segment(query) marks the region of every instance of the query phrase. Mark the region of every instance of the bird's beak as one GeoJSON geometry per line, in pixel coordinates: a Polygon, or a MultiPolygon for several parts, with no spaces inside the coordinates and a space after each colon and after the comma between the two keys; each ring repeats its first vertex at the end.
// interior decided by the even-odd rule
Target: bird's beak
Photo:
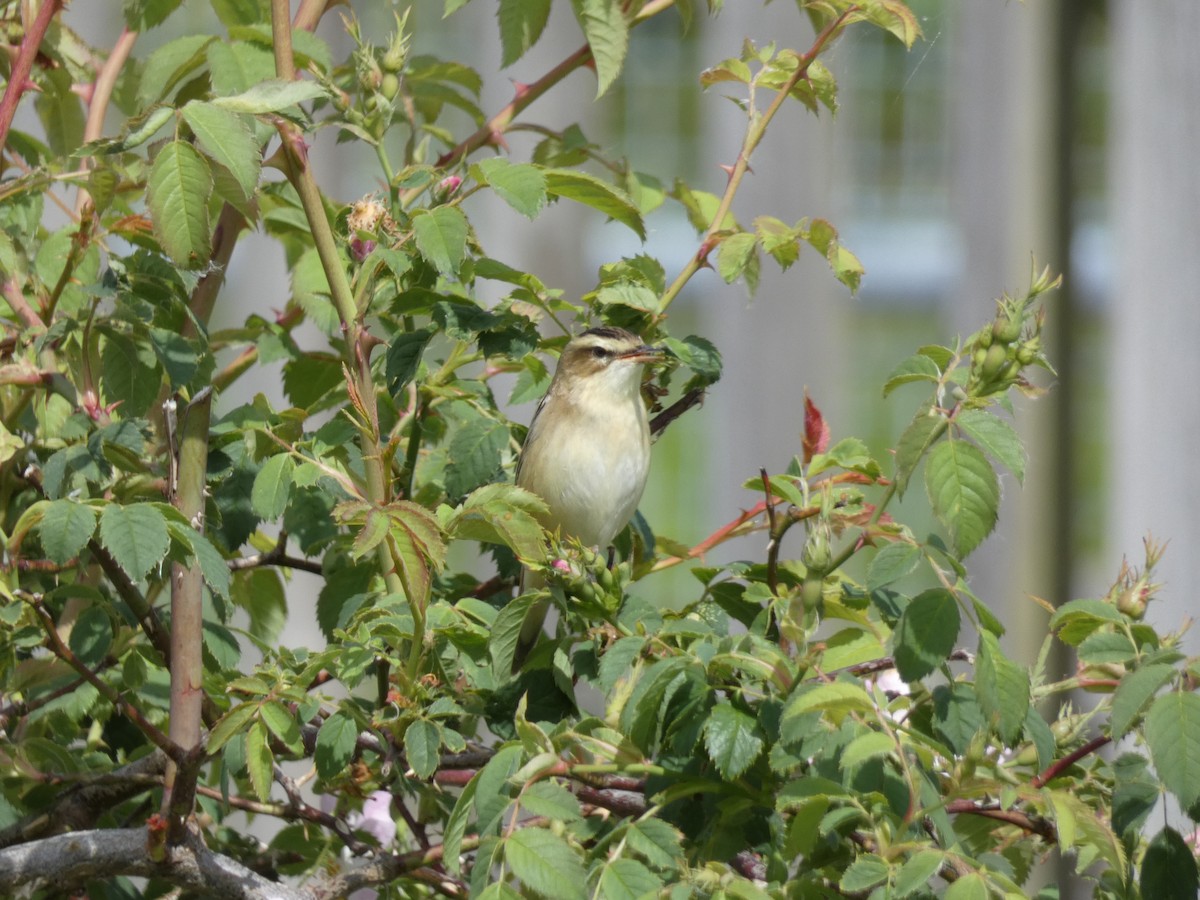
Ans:
{"type": "Polygon", "coordinates": [[[649,345],[642,345],[631,350],[625,352],[618,355],[619,359],[645,363],[659,361],[664,355],[666,351],[661,347],[649,345]]]}

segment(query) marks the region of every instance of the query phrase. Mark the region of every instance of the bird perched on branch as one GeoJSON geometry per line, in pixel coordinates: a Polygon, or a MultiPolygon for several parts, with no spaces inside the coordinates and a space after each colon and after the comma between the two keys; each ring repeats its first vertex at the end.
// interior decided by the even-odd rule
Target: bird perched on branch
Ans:
{"type": "MultiPolygon", "coordinates": [[[[606,326],[589,329],[571,340],[562,351],[552,382],[534,414],[518,463],[515,484],[542,497],[549,510],[542,523],[548,531],[558,531],[560,539],[577,539],[582,545],[606,549],[635,513],[646,483],[650,460],[650,433],[646,408],[640,392],[645,364],[660,359],[663,349],[646,345],[638,336],[624,329],[606,326]]],[[[513,671],[517,671],[539,636],[549,604],[545,599],[530,609],[520,634],[513,662],[513,671]]],[[[541,578],[527,571],[522,576],[522,591],[541,586],[541,578]]]]}

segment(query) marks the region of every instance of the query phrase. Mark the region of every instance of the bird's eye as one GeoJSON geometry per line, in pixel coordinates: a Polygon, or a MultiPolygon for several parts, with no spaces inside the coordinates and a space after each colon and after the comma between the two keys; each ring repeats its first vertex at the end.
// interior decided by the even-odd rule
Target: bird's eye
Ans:
{"type": "Polygon", "coordinates": [[[600,359],[607,358],[610,354],[609,350],[600,346],[592,347],[592,354],[595,358],[600,359]]]}

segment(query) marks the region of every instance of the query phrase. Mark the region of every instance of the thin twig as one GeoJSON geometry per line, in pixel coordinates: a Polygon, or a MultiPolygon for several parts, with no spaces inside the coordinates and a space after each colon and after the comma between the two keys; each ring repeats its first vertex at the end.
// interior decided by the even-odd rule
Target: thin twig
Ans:
{"type": "Polygon", "coordinates": [[[1050,765],[1031,780],[1031,786],[1039,789],[1079,760],[1111,742],[1111,738],[1106,736],[1098,736],[1050,765]]]}
{"type": "MultiPolygon", "coordinates": [[[[117,78],[124,67],[138,36],[138,32],[125,27],[98,73],[92,89],[83,136],[83,144],[96,140],[101,136],[105,116],[117,78]]],[[[75,215],[79,217],[90,198],[87,189],[81,185],[76,198],[75,207],[75,215]]]]}
{"type": "Polygon", "coordinates": [[[668,408],[657,414],[650,422],[650,434],[656,436],[666,429],[670,424],[688,410],[702,402],[706,393],[705,388],[693,388],[668,408]]]}

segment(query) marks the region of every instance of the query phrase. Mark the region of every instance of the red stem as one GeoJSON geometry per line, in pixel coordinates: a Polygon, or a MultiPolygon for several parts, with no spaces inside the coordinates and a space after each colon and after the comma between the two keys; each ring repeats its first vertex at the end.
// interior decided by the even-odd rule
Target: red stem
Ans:
{"type": "Polygon", "coordinates": [[[23,38],[2,99],[0,99],[0,149],[6,145],[7,136],[21,96],[28,87],[33,63],[51,20],[61,7],[63,0],[45,0],[38,13],[30,29],[23,38]]]}

